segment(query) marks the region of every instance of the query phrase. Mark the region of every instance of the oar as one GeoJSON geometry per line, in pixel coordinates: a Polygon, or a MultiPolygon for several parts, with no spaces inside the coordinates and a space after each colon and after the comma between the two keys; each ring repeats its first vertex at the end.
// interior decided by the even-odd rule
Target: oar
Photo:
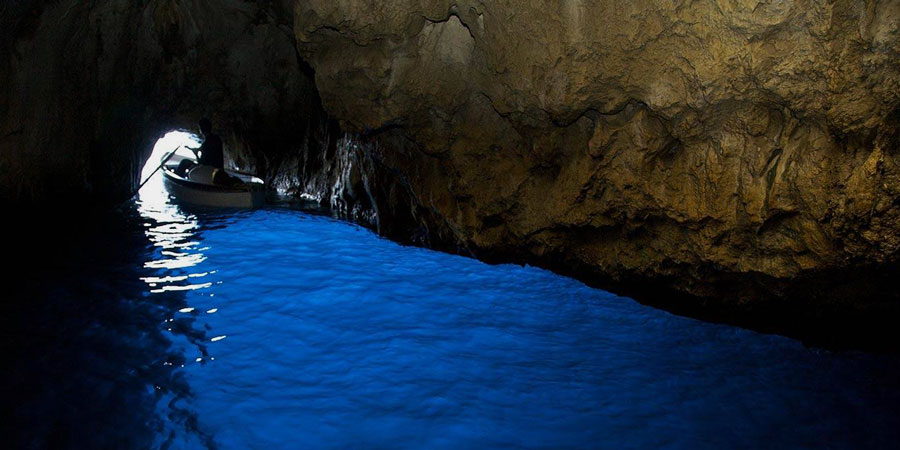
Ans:
{"type": "Polygon", "coordinates": [[[134,192],[133,196],[138,193],[143,186],[162,168],[165,164],[182,146],[179,145],[177,148],[172,151],[163,159],[158,167],[144,180],[134,192]]]}

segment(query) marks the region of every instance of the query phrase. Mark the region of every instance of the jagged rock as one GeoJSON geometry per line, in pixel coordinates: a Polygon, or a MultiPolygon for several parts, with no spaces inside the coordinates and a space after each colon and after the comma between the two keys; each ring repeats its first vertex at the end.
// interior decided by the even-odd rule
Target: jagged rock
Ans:
{"type": "MultiPolygon", "coordinates": [[[[407,174],[414,197],[447,224],[459,244],[481,255],[510,255],[608,281],[657,281],[685,292],[738,304],[791,291],[786,281],[832,270],[897,262],[900,239],[900,159],[900,5],[890,1],[852,2],[675,1],[595,2],[569,0],[556,3],[416,1],[339,2],[314,0],[295,3],[295,35],[302,56],[312,65],[325,109],[348,129],[375,137],[387,165],[407,174]],[[405,138],[419,146],[416,157],[394,158],[389,149],[405,138]]],[[[868,302],[855,297],[842,303],[868,302]]]]}

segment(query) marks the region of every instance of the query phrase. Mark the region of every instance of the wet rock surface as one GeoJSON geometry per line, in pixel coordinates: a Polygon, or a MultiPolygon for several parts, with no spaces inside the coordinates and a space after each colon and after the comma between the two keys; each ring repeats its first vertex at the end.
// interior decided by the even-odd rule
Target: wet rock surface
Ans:
{"type": "Polygon", "coordinates": [[[891,269],[898,256],[900,83],[900,8],[895,2],[632,2],[628,3],[567,1],[550,5],[521,2],[346,2],[312,1],[295,4],[295,32],[301,55],[313,66],[324,107],[348,129],[372,135],[386,149],[410,139],[418,148],[415,157],[382,150],[388,165],[409,176],[411,189],[423,206],[445,219],[459,246],[487,258],[525,260],[643,292],[650,286],[691,294],[673,309],[721,310],[729,318],[782,314],[795,318],[804,311],[845,311],[862,306],[896,311],[896,295],[889,289],[865,289],[872,277],[848,276],[891,269]]]}
{"type": "Polygon", "coordinates": [[[54,197],[120,198],[128,192],[155,138],[168,129],[191,126],[201,114],[213,117],[236,166],[257,171],[282,192],[321,203],[392,238],[498,261],[520,261],[545,266],[680,312],[782,331],[810,323],[819,335],[856,333],[860,324],[885,323],[864,329],[884,331],[900,306],[892,287],[900,245],[900,11],[896,2],[609,2],[567,1],[557,3],[412,1],[197,2],[155,1],[144,4],[111,0],[103,2],[12,2],[2,8],[0,127],[0,192],[10,201],[32,203],[54,197]]]}

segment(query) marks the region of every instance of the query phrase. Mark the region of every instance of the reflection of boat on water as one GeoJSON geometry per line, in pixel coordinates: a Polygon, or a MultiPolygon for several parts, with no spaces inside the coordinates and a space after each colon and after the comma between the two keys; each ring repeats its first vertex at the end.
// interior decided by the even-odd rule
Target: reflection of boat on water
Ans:
{"type": "Polygon", "coordinates": [[[176,154],[164,164],[163,171],[164,185],[167,191],[178,200],[185,203],[204,206],[244,208],[255,208],[263,205],[265,201],[264,181],[257,177],[245,173],[227,169],[215,169],[209,166],[197,166],[189,170],[186,176],[179,175],[176,170],[180,163],[186,158],[176,154]],[[223,170],[235,180],[241,181],[226,186],[212,182],[217,170],[223,170]]]}

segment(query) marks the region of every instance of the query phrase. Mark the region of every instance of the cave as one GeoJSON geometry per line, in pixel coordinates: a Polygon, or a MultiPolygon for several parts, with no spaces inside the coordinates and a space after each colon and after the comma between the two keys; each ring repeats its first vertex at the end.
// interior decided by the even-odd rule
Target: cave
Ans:
{"type": "Polygon", "coordinates": [[[763,446],[824,446],[882,448],[896,442],[900,416],[889,406],[900,398],[898,263],[900,259],[900,4],[892,1],[613,1],[506,2],[263,0],[11,0],[0,7],[0,198],[10,213],[3,227],[13,243],[4,345],[14,364],[7,376],[11,441],[18,448],[291,447],[289,429],[308,438],[308,447],[552,447],[763,446]],[[164,181],[178,178],[208,195],[248,195],[254,208],[194,206],[164,181]],[[210,164],[187,150],[169,154],[178,145],[206,146],[218,139],[225,156],[204,187],[187,174],[210,164]],[[97,433],[117,420],[108,410],[134,404],[118,432],[97,433]],[[637,431],[641,417],[666,418],[670,408],[673,425],[659,421],[648,434],[637,431]],[[201,386],[222,382],[226,373],[238,380],[211,396],[201,386]],[[646,376],[656,367],[671,385],[646,376]],[[623,390],[603,380],[621,375],[623,390]]]}

